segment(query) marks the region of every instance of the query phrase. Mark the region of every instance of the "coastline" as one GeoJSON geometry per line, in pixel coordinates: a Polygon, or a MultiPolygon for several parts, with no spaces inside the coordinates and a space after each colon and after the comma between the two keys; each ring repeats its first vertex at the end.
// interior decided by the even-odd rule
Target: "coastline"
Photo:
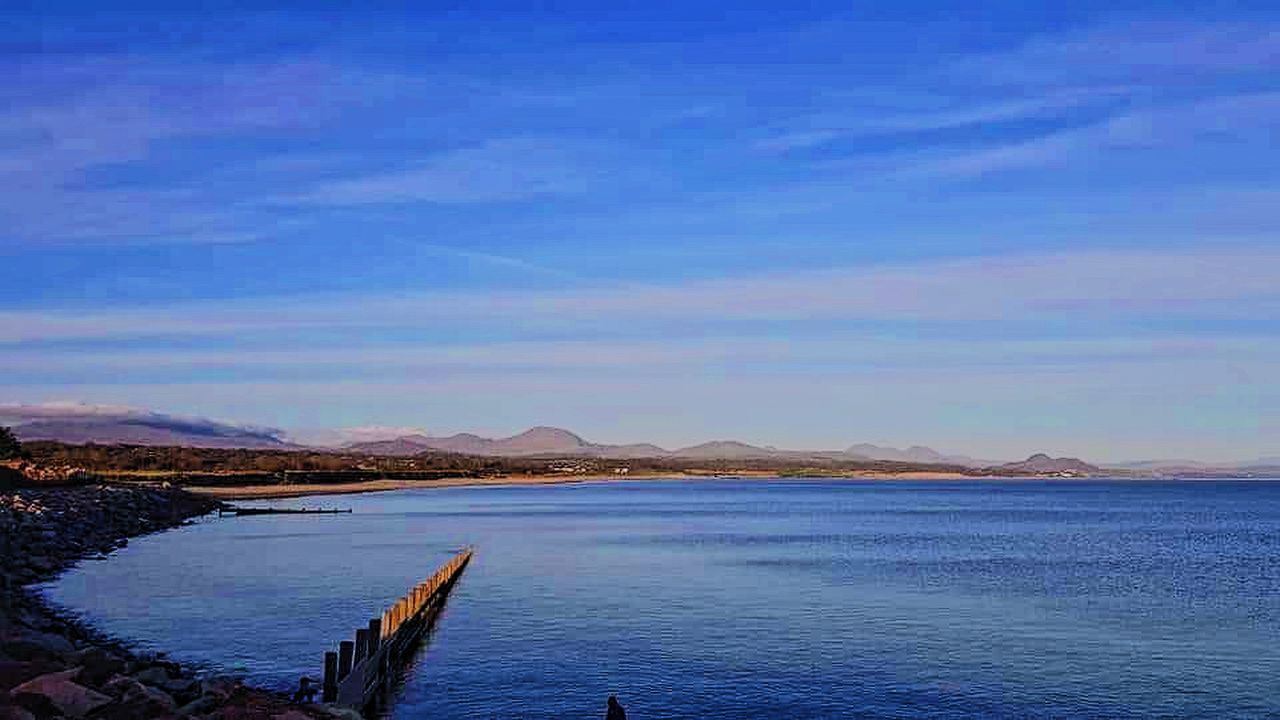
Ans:
{"type": "Polygon", "coordinates": [[[743,471],[730,473],[707,473],[675,472],[620,475],[616,474],[544,475],[516,474],[481,478],[460,476],[428,480],[408,480],[392,479],[320,484],[267,484],[232,486],[185,486],[188,492],[222,501],[279,499],[331,495],[354,494],[412,489],[463,487],[578,484],[589,482],[614,482],[687,479],[730,479],[801,480],[818,478],[844,480],[935,480],[942,481],[983,479],[959,473],[915,471],[898,473],[870,472],[846,475],[799,476],[763,471],[743,471]]]}
{"type": "Polygon", "coordinates": [[[336,483],[294,484],[267,484],[232,486],[185,486],[188,492],[222,501],[287,498],[394,491],[394,490],[484,486],[545,485],[574,484],[587,482],[638,480],[676,479],[696,476],[672,473],[630,476],[604,475],[513,475],[482,478],[458,476],[427,480],[389,479],[336,483]]]}
{"type": "Polygon", "coordinates": [[[243,684],[238,678],[201,675],[158,654],[140,653],[48,602],[34,585],[52,580],[85,559],[101,558],[128,544],[129,539],[175,528],[218,509],[219,501],[177,489],[117,485],[0,490],[0,555],[6,559],[0,570],[0,718],[15,720],[54,717],[124,720],[147,717],[234,718],[352,718],[352,713],[323,706],[294,704],[281,694],[243,684]]]}

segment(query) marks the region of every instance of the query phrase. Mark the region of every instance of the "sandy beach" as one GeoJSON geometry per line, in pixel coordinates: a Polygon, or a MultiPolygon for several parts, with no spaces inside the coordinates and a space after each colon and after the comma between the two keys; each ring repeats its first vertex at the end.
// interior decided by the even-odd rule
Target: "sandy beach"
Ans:
{"type": "MultiPolygon", "coordinates": [[[[733,473],[663,473],[620,475],[612,474],[562,475],[506,475],[480,478],[472,477],[455,477],[427,480],[402,480],[394,479],[341,483],[309,484],[274,484],[231,486],[186,486],[188,491],[224,501],[237,500],[270,499],[390,491],[396,490],[451,487],[567,484],[575,483],[675,479],[788,479],[801,480],[813,478],[780,475],[772,472],[746,471],[733,473]]],[[[891,480],[962,480],[975,478],[961,473],[935,472],[916,472],[896,473],[860,473],[856,475],[830,475],[823,478],[891,480]]]]}
{"type": "Polygon", "coordinates": [[[625,480],[680,478],[681,474],[662,474],[630,476],[606,475],[511,475],[487,477],[452,477],[429,480],[406,480],[394,479],[341,483],[307,484],[278,484],[231,486],[190,486],[183,488],[191,492],[222,500],[264,499],[391,491],[395,490],[471,486],[535,485],[625,480]]]}

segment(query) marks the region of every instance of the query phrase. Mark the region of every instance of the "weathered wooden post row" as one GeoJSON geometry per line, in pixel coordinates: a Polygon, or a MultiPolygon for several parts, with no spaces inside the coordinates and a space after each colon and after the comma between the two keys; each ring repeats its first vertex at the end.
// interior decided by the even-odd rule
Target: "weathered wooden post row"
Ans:
{"type": "Polygon", "coordinates": [[[428,630],[454,583],[473,555],[473,548],[467,547],[438,569],[431,577],[415,586],[376,618],[369,620],[368,627],[355,630],[354,640],[340,641],[339,650],[324,653],[322,700],[363,711],[375,705],[403,666],[412,656],[422,635],[428,630]]]}

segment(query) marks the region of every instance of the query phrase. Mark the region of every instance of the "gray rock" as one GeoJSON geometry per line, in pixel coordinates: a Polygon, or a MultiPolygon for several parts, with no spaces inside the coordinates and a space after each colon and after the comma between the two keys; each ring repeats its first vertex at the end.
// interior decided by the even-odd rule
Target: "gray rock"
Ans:
{"type": "Polygon", "coordinates": [[[152,666],[133,673],[133,678],[142,683],[153,686],[162,687],[170,681],[169,673],[163,668],[158,666],[152,666]]]}
{"type": "Polygon", "coordinates": [[[32,679],[62,669],[60,665],[46,660],[32,661],[0,660],[0,692],[6,693],[11,689],[32,679]]]}
{"type": "Polygon", "coordinates": [[[204,695],[210,695],[215,697],[224,700],[230,696],[240,684],[237,679],[225,677],[213,677],[204,679],[200,683],[200,692],[204,695]]]}
{"type": "Polygon", "coordinates": [[[38,643],[53,653],[63,656],[71,654],[75,651],[74,645],[66,638],[58,634],[41,632],[35,632],[26,634],[26,639],[38,643]]]}
{"type": "Polygon", "coordinates": [[[24,708],[16,705],[10,706],[0,705],[0,720],[36,720],[36,716],[24,708]]]}
{"type": "Polygon", "coordinates": [[[159,689],[139,684],[139,690],[124,696],[123,701],[131,706],[145,708],[147,718],[171,712],[176,708],[177,704],[169,694],[159,689]]]}
{"type": "Polygon", "coordinates": [[[205,714],[213,711],[217,709],[225,699],[225,695],[221,698],[214,695],[204,695],[176,709],[176,714],[180,717],[186,717],[205,714]]]}
{"type": "Polygon", "coordinates": [[[50,718],[62,718],[63,714],[51,700],[43,695],[31,693],[22,693],[9,696],[14,704],[23,708],[42,720],[46,720],[50,718]]]}
{"type": "Polygon", "coordinates": [[[27,567],[36,572],[41,573],[51,572],[56,566],[54,562],[47,557],[42,555],[35,555],[27,558],[25,563],[27,567]]]}
{"type": "Polygon", "coordinates": [[[11,658],[22,661],[56,660],[61,658],[61,653],[51,650],[47,646],[26,637],[20,639],[10,640],[0,644],[0,651],[11,658]]]}
{"type": "Polygon", "coordinates": [[[52,673],[35,678],[10,690],[10,697],[16,697],[24,694],[42,696],[50,701],[62,714],[72,718],[81,718],[98,708],[111,702],[113,698],[80,685],[72,680],[81,672],[79,667],[56,673],[52,673]]]}
{"type": "Polygon", "coordinates": [[[199,691],[199,684],[194,679],[188,678],[174,678],[158,686],[171,695],[183,701],[188,700],[200,694],[199,691]]]}
{"type": "Polygon", "coordinates": [[[90,686],[99,686],[105,683],[114,676],[120,674],[125,668],[125,663],[123,659],[101,648],[89,648],[68,655],[68,659],[72,664],[82,666],[82,671],[78,681],[90,686]]]}
{"type": "Polygon", "coordinates": [[[143,691],[144,686],[136,680],[127,676],[117,675],[100,687],[103,691],[115,697],[120,698],[130,695],[136,695],[143,691]]]}

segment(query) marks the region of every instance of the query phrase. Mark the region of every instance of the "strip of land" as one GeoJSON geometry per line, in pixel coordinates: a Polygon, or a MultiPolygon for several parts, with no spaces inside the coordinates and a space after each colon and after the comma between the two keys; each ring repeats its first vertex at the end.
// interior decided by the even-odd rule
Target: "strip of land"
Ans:
{"type": "MultiPolygon", "coordinates": [[[[618,476],[595,475],[549,476],[522,475],[524,476],[448,477],[427,480],[386,478],[362,481],[327,483],[258,484],[239,486],[217,485],[190,485],[184,488],[191,492],[223,500],[236,500],[282,498],[392,491],[409,489],[484,486],[565,484],[618,479],[618,476]]],[[[642,475],[629,479],[647,479],[672,478],[671,474],[661,475],[642,475]]]]}
{"type": "Polygon", "coordinates": [[[1027,463],[981,468],[944,464],[873,460],[828,453],[794,454],[759,457],[603,457],[543,455],[481,456],[429,450],[410,455],[380,455],[353,449],[268,449],[122,445],[78,445],[49,441],[23,443],[25,458],[8,468],[0,467],[0,488],[5,484],[4,472],[9,472],[11,485],[50,485],[100,482],[165,484],[184,488],[218,500],[241,500],[469,486],[532,485],[606,481],[684,478],[736,478],[890,480],[958,480],[984,478],[1054,477],[1077,478],[1092,476],[1091,466],[1060,467],[1066,460],[1035,456],[1027,463]]]}
{"type": "MultiPolygon", "coordinates": [[[[377,492],[412,489],[485,486],[544,485],[602,482],[683,479],[803,479],[816,476],[799,476],[762,472],[747,472],[730,474],[674,473],[656,473],[620,476],[615,474],[555,475],[518,475],[475,477],[449,477],[430,480],[398,479],[382,479],[363,481],[331,483],[229,485],[190,485],[184,488],[191,492],[226,501],[235,500],[270,499],[377,492]]],[[[890,480],[961,480],[974,478],[960,473],[914,471],[898,473],[868,473],[853,475],[823,475],[824,478],[836,478],[890,480]]]]}

